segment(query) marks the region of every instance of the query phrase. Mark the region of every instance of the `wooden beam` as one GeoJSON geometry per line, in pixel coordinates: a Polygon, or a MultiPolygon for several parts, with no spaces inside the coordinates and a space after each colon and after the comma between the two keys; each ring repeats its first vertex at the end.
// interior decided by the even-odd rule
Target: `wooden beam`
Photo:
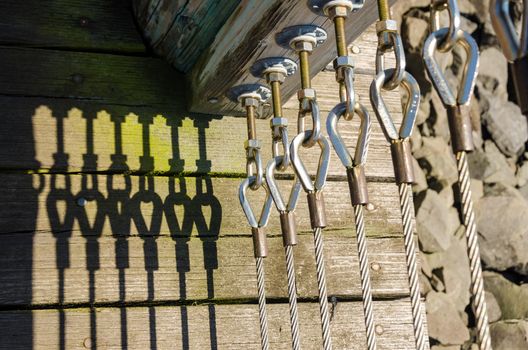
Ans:
{"type": "MultiPolygon", "coordinates": [[[[281,0],[267,1],[254,0],[242,2],[215,37],[213,44],[203,53],[200,60],[195,64],[188,77],[191,94],[188,108],[193,112],[213,114],[241,115],[243,112],[239,105],[228,100],[226,94],[231,87],[242,84],[253,83],[261,80],[251,75],[250,68],[259,59],[270,57],[288,57],[298,61],[295,53],[279,46],[275,40],[277,34],[288,26],[303,24],[313,24],[324,28],[328,33],[328,40],[314,51],[311,56],[311,75],[314,76],[333,60],[336,54],[333,24],[328,18],[316,15],[305,1],[291,0],[281,0]]],[[[366,30],[377,18],[376,0],[367,0],[363,9],[351,14],[346,23],[347,40],[349,44],[366,30]]],[[[286,80],[282,87],[282,91],[285,100],[291,97],[300,87],[299,73],[286,80]]],[[[375,60],[375,56],[363,56],[370,61],[370,68],[375,60]]]]}
{"type": "MultiPolygon", "coordinates": [[[[26,350],[28,346],[36,350],[61,348],[84,350],[93,346],[108,349],[256,349],[260,349],[258,314],[257,305],[203,305],[205,306],[164,307],[107,308],[0,312],[0,349],[13,350],[26,350]]],[[[408,300],[402,299],[391,301],[379,301],[374,303],[374,312],[376,316],[378,350],[415,350],[411,313],[408,300]]],[[[332,330],[334,349],[365,350],[366,344],[362,306],[360,302],[338,302],[333,309],[332,330]]],[[[273,349],[291,349],[290,330],[287,304],[268,305],[270,342],[273,349]]],[[[322,348],[317,303],[299,303],[299,314],[303,349],[317,350],[322,348]]]]}

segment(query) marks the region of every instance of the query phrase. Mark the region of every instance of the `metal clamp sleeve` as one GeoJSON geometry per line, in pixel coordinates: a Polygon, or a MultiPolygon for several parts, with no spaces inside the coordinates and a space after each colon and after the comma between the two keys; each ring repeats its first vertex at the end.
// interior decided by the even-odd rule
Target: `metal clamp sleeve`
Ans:
{"type": "Polygon", "coordinates": [[[292,246],[297,245],[297,238],[296,223],[295,216],[294,212],[290,212],[286,211],[280,213],[280,220],[283,240],[283,244],[286,248],[286,246],[292,246]]]}
{"type": "Polygon", "coordinates": [[[327,225],[327,221],[325,211],[325,206],[323,192],[319,191],[314,192],[309,192],[307,196],[308,198],[308,204],[310,215],[310,220],[312,229],[321,228],[325,228],[327,225]]]}
{"type": "Polygon", "coordinates": [[[347,175],[351,196],[352,206],[360,205],[365,205],[369,203],[367,184],[364,168],[363,166],[359,166],[351,168],[347,168],[347,175]]]}
{"type": "Polygon", "coordinates": [[[470,105],[460,105],[458,106],[446,106],[448,118],[448,122],[451,136],[451,140],[453,151],[456,153],[464,151],[469,152],[473,151],[474,147],[470,114],[470,105]]]}
{"type": "Polygon", "coordinates": [[[391,153],[393,162],[396,181],[398,185],[404,183],[411,184],[415,182],[414,170],[413,165],[413,158],[411,150],[411,143],[407,140],[400,140],[402,141],[393,142],[391,145],[391,153]]]}
{"type": "Polygon", "coordinates": [[[268,249],[265,230],[262,226],[257,228],[252,227],[252,234],[254,250],[254,254],[255,258],[264,258],[268,256],[268,249]]]}
{"type": "Polygon", "coordinates": [[[514,83],[517,96],[517,100],[523,114],[528,115],[528,55],[514,61],[511,65],[514,79],[514,83]]]}

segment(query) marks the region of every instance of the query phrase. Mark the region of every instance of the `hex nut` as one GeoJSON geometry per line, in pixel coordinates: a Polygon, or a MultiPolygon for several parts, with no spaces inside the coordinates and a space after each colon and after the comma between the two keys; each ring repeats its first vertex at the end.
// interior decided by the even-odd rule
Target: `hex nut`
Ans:
{"type": "Polygon", "coordinates": [[[344,6],[334,6],[330,8],[329,8],[327,14],[329,18],[333,20],[336,17],[348,17],[349,10],[351,10],[348,7],[344,6]]]}
{"type": "Polygon", "coordinates": [[[312,52],[314,48],[314,47],[313,43],[305,41],[294,41],[296,42],[292,43],[292,48],[297,52],[303,52],[301,51],[312,52]]]}
{"type": "Polygon", "coordinates": [[[270,126],[273,128],[280,127],[287,127],[288,125],[288,121],[286,118],[278,117],[274,117],[276,118],[272,118],[270,122],[270,126]]]}
{"type": "Polygon", "coordinates": [[[316,98],[316,93],[315,89],[307,88],[308,89],[304,89],[298,90],[298,99],[301,100],[306,100],[304,99],[311,100],[315,100],[316,98]]]}
{"type": "Polygon", "coordinates": [[[271,72],[266,74],[266,80],[268,84],[274,82],[278,82],[282,84],[285,80],[286,76],[284,74],[277,72],[271,72]]]}
{"type": "Polygon", "coordinates": [[[251,149],[260,149],[261,147],[261,141],[259,140],[254,139],[250,139],[245,141],[244,146],[246,150],[251,149]]]}
{"type": "Polygon", "coordinates": [[[260,102],[258,99],[249,97],[248,98],[244,98],[242,101],[242,106],[245,107],[253,107],[258,108],[260,104],[260,102]]]}
{"type": "Polygon", "coordinates": [[[354,68],[355,66],[355,62],[353,57],[351,56],[338,56],[333,62],[334,69],[337,70],[341,67],[349,67],[354,68]]]}
{"type": "Polygon", "coordinates": [[[398,30],[398,26],[397,21],[393,20],[383,20],[385,21],[380,21],[376,22],[376,30],[378,34],[382,32],[387,32],[385,31],[393,32],[397,32],[398,30]]]}

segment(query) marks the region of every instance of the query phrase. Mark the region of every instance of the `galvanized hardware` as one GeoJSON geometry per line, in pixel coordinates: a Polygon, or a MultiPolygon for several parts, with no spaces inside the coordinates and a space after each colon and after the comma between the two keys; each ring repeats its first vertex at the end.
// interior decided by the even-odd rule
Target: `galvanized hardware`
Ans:
{"type": "Polygon", "coordinates": [[[470,266],[472,304],[477,326],[478,338],[481,350],[492,350],[491,344],[485,296],[484,292],[480,252],[479,254],[478,238],[473,207],[467,158],[467,152],[473,150],[473,144],[469,111],[470,100],[472,96],[477,74],[479,56],[477,44],[470,35],[457,27],[460,26],[457,0],[432,0],[432,32],[426,40],[424,46],[423,56],[428,73],[447,110],[453,150],[456,154],[461,202],[461,212],[466,230],[467,249],[470,266]],[[461,45],[466,52],[467,60],[463,70],[464,74],[456,98],[434,58],[436,51],[448,52],[456,45],[461,45]],[[445,9],[450,13],[450,26],[438,29],[436,10],[445,9]]]}
{"type": "Polygon", "coordinates": [[[273,200],[267,186],[263,184],[264,173],[262,167],[261,153],[260,155],[261,145],[256,134],[256,121],[257,113],[262,103],[266,102],[270,95],[269,90],[261,85],[257,84],[251,84],[234,87],[229,91],[228,96],[232,101],[236,101],[242,105],[246,110],[248,138],[245,144],[247,163],[247,178],[243,180],[239,188],[239,199],[245,215],[251,228],[253,240],[254,256],[256,261],[257,281],[261,343],[262,350],[269,350],[269,343],[267,317],[265,287],[264,259],[268,254],[265,229],[268,222],[273,204],[273,200]],[[266,192],[266,196],[261,213],[257,220],[247,196],[248,189],[255,191],[263,187],[266,192]]]}
{"type": "Polygon", "coordinates": [[[366,108],[357,102],[355,112],[359,116],[361,121],[358,139],[356,145],[354,158],[352,157],[339,132],[337,127],[340,118],[345,116],[346,112],[346,108],[345,103],[340,103],[331,111],[327,119],[327,130],[331,142],[336,153],[344,166],[347,170],[347,174],[351,195],[353,205],[362,205],[368,203],[368,198],[367,183],[364,170],[364,166],[366,162],[371,123],[369,114],[366,108]]]}
{"type": "Polygon", "coordinates": [[[513,79],[518,103],[523,113],[528,116],[528,79],[525,78],[528,76],[528,1],[523,1],[523,14],[521,32],[520,36],[516,33],[514,25],[510,16],[510,1],[504,0],[492,0],[490,4],[490,10],[492,23],[503,51],[511,66],[513,75],[513,79]]]}
{"type": "Polygon", "coordinates": [[[325,185],[329,167],[330,153],[329,141],[322,135],[318,140],[318,144],[321,149],[321,153],[315,182],[313,182],[300,157],[300,146],[310,138],[311,134],[311,130],[307,130],[299,134],[292,140],[290,148],[291,154],[292,165],[299,180],[306,193],[309,192],[322,191],[325,185]]]}
{"type": "Polygon", "coordinates": [[[352,157],[341,136],[338,130],[338,123],[340,118],[345,116],[346,112],[346,107],[345,103],[340,103],[331,110],[327,119],[327,129],[329,137],[335,151],[343,165],[347,168],[351,168],[365,165],[368,151],[368,142],[371,124],[370,116],[367,109],[362,105],[358,103],[356,104],[355,113],[359,116],[361,121],[358,139],[356,145],[354,157],[352,157]]]}
{"type": "Polygon", "coordinates": [[[420,91],[418,83],[410,73],[404,72],[403,78],[401,84],[407,91],[409,96],[404,107],[404,116],[399,132],[395,127],[394,123],[381,94],[382,89],[384,88],[385,84],[393,75],[392,68],[379,73],[371,85],[370,90],[371,103],[385,136],[390,143],[402,139],[406,139],[410,137],[414,127],[420,101],[420,91]]]}
{"type": "Polygon", "coordinates": [[[323,44],[327,39],[327,32],[323,29],[317,26],[313,25],[295,25],[284,29],[276,35],[276,41],[278,45],[286,49],[295,49],[295,44],[298,42],[304,42],[311,43],[316,47],[323,44]]]}
{"type": "Polygon", "coordinates": [[[443,28],[431,33],[424,43],[423,54],[426,67],[430,78],[445,106],[467,105],[472,95],[478,72],[479,55],[478,50],[478,46],[473,38],[467,33],[462,30],[456,31],[456,43],[462,46],[467,54],[467,60],[463,70],[464,74],[456,97],[449,85],[434,56],[435,53],[438,49],[440,42],[445,39],[449,32],[449,28],[443,28]]]}
{"type": "Polygon", "coordinates": [[[309,5],[313,12],[321,16],[329,16],[329,9],[336,7],[345,7],[348,11],[355,12],[362,8],[364,4],[365,0],[310,0],[309,5]]]}
{"type": "Polygon", "coordinates": [[[360,104],[354,89],[354,70],[355,66],[354,59],[348,55],[345,27],[345,21],[349,10],[335,2],[327,2],[325,14],[333,20],[336,38],[337,57],[333,63],[336,74],[336,80],[339,85],[339,92],[341,103],[334,107],[327,118],[327,130],[331,142],[338,156],[346,169],[356,226],[361,284],[367,340],[367,349],[376,350],[376,340],[370,277],[363,210],[363,205],[368,204],[368,195],[367,182],[364,169],[367,156],[371,122],[369,114],[365,107],[360,104]],[[352,157],[337,129],[338,122],[341,117],[350,122],[356,114],[360,117],[361,123],[354,157],[352,157]]]}
{"type": "Polygon", "coordinates": [[[447,11],[449,15],[449,19],[448,32],[438,46],[438,51],[443,52],[448,52],[457,44],[458,38],[457,32],[460,30],[461,17],[457,1],[455,0],[432,0],[430,10],[431,10],[430,17],[430,22],[431,32],[435,32],[441,28],[440,17],[441,12],[447,11]]]}
{"type": "Polygon", "coordinates": [[[405,58],[400,35],[395,29],[396,23],[391,20],[388,0],[378,0],[379,20],[383,23],[378,23],[378,47],[376,61],[377,75],[370,87],[370,99],[377,118],[388,141],[391,145],[394,169],[399,190],[403,232],[412,309],[414,335],[417,350],[424,350],[429,348],[422,313],[422,305],[419,280],[418,267],[416,260],[416,245],[414,233],[412,194],[410,182],[413,182],[412,154],[410,155],[409,139],[413,130],[420,101],[420,88],[412,75],[405,71],[405,58]],[[393,90],[401,86],[405,88],[408,96],[404,106],[404,118],[398,131],[381,95],[382,90],[393,90]],[[390,49],[395,49],[396,66],[393,70],[384,68],[383,55],[390,49]]]}

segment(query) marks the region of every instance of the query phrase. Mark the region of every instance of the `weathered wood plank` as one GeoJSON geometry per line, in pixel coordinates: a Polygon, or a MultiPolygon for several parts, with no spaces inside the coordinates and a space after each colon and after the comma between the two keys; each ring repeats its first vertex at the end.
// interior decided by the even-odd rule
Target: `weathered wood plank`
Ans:
{"type": "Polygon", "coordinates": [[[168,60],[174,67],[183,72],[188,72],[206,48],[212,43],[221,27],[235,10],[241,0],[232,0],[216,1],[202,0],[186,1],[134,0],[133,5],[139,27],[143,29],[143,33],[147,41],[158,54],[168,60]]]}
{"type": "MultiPolygon", "coordinates": [[[[250,235],[248,225],[238,201],[238,187],[241,179],[217,178],[192,178],[146,177],[113,175],[47,175],[1,174],[0,179],[0,233],[33,232],[48,234],[52,232],[68,232],[90,236],[144,235],[201,236],[250,235]]],[[[401,223],[397,189],[393,183],[373,183],[368,184],[373,210],[365,210],[368,236],[401,237],[401,223]]],[[[325,199],[330,230],[354,229],[354,220],[349,197],[348,184],[344,182],[328,182],[325,191],[325,199]]],[[[311,232],[305,195],[302,195],[296,213],[300,232],[311,232]]],[[[268,231],[278,236],[280,227],[277,211],[273,209],[268,231]]],[[[252,203],[263,203],[263,190],[251,196],[252,203]]],[[[284,194],[288,192],[291,181],[279,181],[284,194]]]]}
{"type": "MultiPolygon", "coordinates": [[[[188,78],[191,89],[189,108],[193,112],[229,115],[244,113],[240,106],[228,100],[225,96],[227,91],[234,85],[253,83],[258,80],[250,74],[250,67],[259,59],[269,57],[288,57],[298,61],[294,51],[280,47],[276,42],[276,35],[287,27],[306,23],[321,26],[328,32],[328,40],[311,54],[311,75],[313,76],[322,70],[336,55],[334,30],[332,21],[326,17],[315,14],[306,1],[290,0],[260,1],[243,1],[219,32],[211,46],[203,54],[191,71],[188,78]],[[207,102],[212,98],[216,98],[219,103],[212,104],[207,102]]],[[[362,9],[350,15],[346,23],[347,39],[349,44],[367,29],[377,18],[377,10],[376,1],[368,0],[362,9]]],[[[289,98],[299,89],[300,81],[297,74],[282,85],[283,95],[289,98]]],[[[374,56],[371,56],[371,68],[374,56]]]]}
{"type": "MultiPolygon", "coordinates": [[[[133,302],[138,303],[212,300],[257,300],[255,264],[251,237],[235,237],[176,239],[164,236],[158,237],[83,237],[64,233],[35,235],[32,240],[32,255],[20,254],[29,248],[24,237],[31,237],[31,233],[20,233],[13,235],[0,235],[2,254],[0,258],[0,305],[44,305],[51,306],[94,303],[114,303],[133,302]],[[23,278],[27,269],[31,270],[31,291],[25,290],[27,282],[23,278]]],[[[353,232],[336,232],[330,231],[325,233],[325,246],[328,294],[360,300],[361,295],[356,244],[353,232]]],[[[403,241],[396,238],[371,238],[368,243],[370,262],[377,267],[371,269],[374,298],[394,298],[408,295],[408,288],[403,241]]],[[[317,290],[313,240],[312,235],[301,235],[295,253],[298,293],[301,298],[317,299],[317,290]]],[[[287,286],[282,238],[274,237],[268,239],[270,252],[266,262],[266,285],[268,298],[287,298],[287,286]]]]}
{"type": "MultiPolygon", "coordinates": [[[[2,125],[0,129],[0,168],[11,169],[60,172],[97,171],[128,172],[185,172],[241,174],[245,172],[245,154],[242,143],[247,134],[244,119],[229,117],[219,119],[201,115],[189,115],[181,112],[164,112],[163,101],[158,100],[157,89],[153,81],[150,98],[149,91],[135,102],[146,101],[150,106],[123,106],[128,97],[116,104],[121,92],[125,94],[126,88],[116,88],[117,95],[108,98],[103,89],[115,89],[108,80],[108,85],[100,86],[101,93],[91,101],[73,99],[10,97],[0,97],[0,105],[2,125]],[[141,163],[142,155],[151,156],[152,162],[141,163]],[[90,149],[97,158],[84,158],[90,149]],[[59,159],[54,153],[64,154],[59,159]],[[112,104],[103,101],[114,100],[112,104]]],[[[366,172],[368,177],[393,178],[389,147],[378,124],[374,123],[366,172]]],[[[269,131],[269,121],[258,121],[259,136],[263,143],[263,160],[271,159],[271,143],[269,131]]],[[[343,138],[353,152],[355,146],[359,120],[355,120],[350,123],[343,123],[343,138]]],[[[328,110],[337,100],[331,88],[320,93],[324,121],[328,110]]],[[[368,96],[368,86],[371,80],[370,76],[362,75],[357,77],[357,91],[364,97],[368,96]]],[[[13,90],[4,79],[3,89],[0,81],[0,93],[9,94],[31,93],[23,85],[13,90]]],[[[318,86],[330,86],[334,73],[321,73],[314,83],[318,86]]],[[[337,157],[333,156],[330,174],[344,176],[345,172],[337,157]]],[[[297,113],[292,103],[287,105],[292,107],[284,110],[292,126],[296,124],[297,113]]],[[[317,157],[306,157],[307,167],[313,172],[317,164],[317,157]]],[[[394,110],[399,104],[398,96],[392,96],[386,100],[394,110]]],[[[183,100],[180,96],[172,100],[177,105],[183,100]]],[[[54,93],[37,89],[33,93],[54,93]]],[[[134,96],[140,96],[144,90],[138,89],[134,96]]],[[[290,134],[295,135],[295,128],[291,127],[290,134]]],[[[398,113],[394,116],[399,119],[402,113],[398,113]]]]}
{"type": "Polygon", "coordinates": [[[12,0],[2,0],[0,4],[0,12],[2,16],[0,20],[0,44],[32,47],[107,52],[131,53],[136,54],[146,52],[146,48],[134,23],[134,17],[128,0],[115,0],[111,1],[99,0],[57,0],[44,2],[28,0],[24,1],[12,0]]]}
{"type": "MultiPolygon", "coordinates": [[[[258,314],[257,305],[212,305],[206,306],[171,307],[104,308],[90,309],[19,311],[0,312],[0,349],[19,350],[28,348],[21,344],[27,344],[27,339],[33,339],[32,343],[33,349],[85,349],[93,346],[106,349],[223,349],[260,349],[258,314]],[[26,323],[29,316],[33,323],[33,333],[28,332],[26,323]]],[[[411,313],[408,300],[374,302],[374,311],[377,318],[378,342],[378,349],[397,350],[408,350],[415,349],[412,327],[411,313]]],[[[366,345],[362,307],[360,302],[340,302],[335,307],[332,322],[333,345],[335,349],[365,349],[366,345]]],[[[291,349],[289,320],[287,305],[283,304],[268,305],[270,340],[272,349],[291,349]]],[[[300,303],[299,310],[303,349],[321,349],[320,329],[318,311],[318,305],[314,303],[300,303]]]]}

